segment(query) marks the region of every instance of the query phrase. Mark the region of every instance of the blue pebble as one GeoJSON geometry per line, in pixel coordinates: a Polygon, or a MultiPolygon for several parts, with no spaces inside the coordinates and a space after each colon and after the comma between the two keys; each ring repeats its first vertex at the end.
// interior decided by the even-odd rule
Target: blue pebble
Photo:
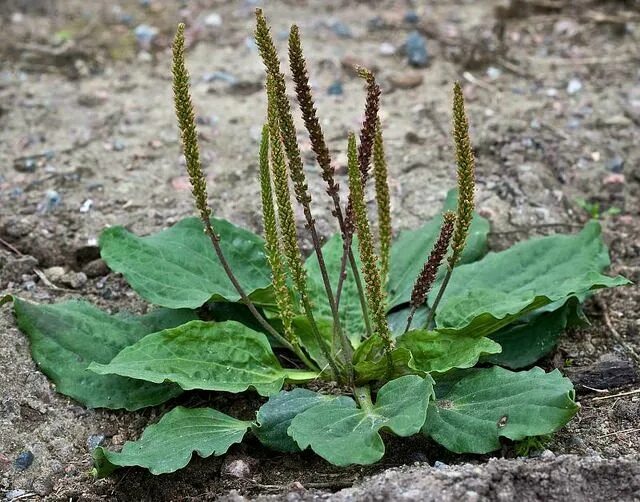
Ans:
{"type": "Polygon", "coordinates": [[[429,62],[429,55],[427,51],[426,42],[425,38],[416,31],[412,31],[407,37],[405,44],[405,49],[409,64],[414,67],[422,68],[427,66],[429,62]]]}
{"type": "Polygon", "coordinates": [[[404,16],[403,21],[408,24],[415,24],[419,22],[419,18],[418,14],[414,11],[407,11],[404,16]]]}
{"type": "Polygon", "coordinates": [[[344,23],[340,21],[336,21],[331,24],[331,30],[337,35],[342,38],[352,38],[352,32],[350,27],[344,23]]]}
{"type": "Polygon", "coordinates": [[[378,31],[383,29],[387,26],[384,20],[381,16],[376,16],[372,18],[370,18],[367,22],[367,27],[369,31],[378,31]]]}
{"type": "Polygon", "coordinates": [[[607,167],[611,172],[616,173],[622,173],[624,169],[624,166],[625,162],[623,158],[617,155],[610,159],[607,164],[607,167]]]}
{"type": "Polygon", "coordinates": [[[105,438],[106,437],[102,434],[92,434],[88,437],[87,442],[87,446],[90,452],[94,450],[104,442],[105,438]]]}
{"type": "Polygon", "coordinates": [[[343,86],[342,82],[338,81],[335,81],[328,87],[327,92],[328,95],[337,96],[342,95],[344,92],[343,86]]]}
{"type": "Polygon", "coordinates": [[[139,44],[145,46],[149,45],[158,34],[158,29],[152,26],[144,24],[140,24],[134,29],[134,34],[139,44]]]}
{"type": "Polygon", "coordinates": [[[23,471],[27,469],[33,464],[34,456],[32,452],[27,450],[19,454],[14,463],[15,469],[18,471],[23,471]]]}

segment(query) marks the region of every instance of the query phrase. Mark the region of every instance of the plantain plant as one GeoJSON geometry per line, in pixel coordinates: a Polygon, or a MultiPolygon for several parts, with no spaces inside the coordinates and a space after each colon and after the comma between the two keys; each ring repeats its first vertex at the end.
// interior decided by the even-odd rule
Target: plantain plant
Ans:
{"type": "Polygon", "coordinates": [[[267,22],[259,9],[255,39],[266,68],[267,107],[259,153],[264,238],[212,215],[199,156],[195,118],[185,60],[184,25],[178,27],[173,47],[173,89],[184,154],[199,218],[187,218],[158,233],[140,238],[121,227],[106,228],[100,238],[101,255],[111,269],[124,275],[134,291],[158,308],[143,316],[110,315],[82,301],[40,306],[11,296],[20,329],[29,336],[34,359],[60,391],[89,407],[134,410],[163,403],[186,391],[255,392],[267,398],[252,421],[237,419],[210,408],[175,407],[118,452],[101,447],[94,451],[95,473],[102,477],[123,466],[142,466],[159,475],[186,466],[195,450],[200,456],[221,455],[250,432],[267,447],[286,453],[310,449],[334,465],[371,464],[383,458],[385,448],[381,431],[399,436],[426,435],[453,452],[486,453],[500,448],[502,439],[518,440],[550,434],[565,425],[579,409],[571,382],[556,370],[548,373],[532,365],[551,350],[565,328],[587,322],[580,305],[595,289],[628,284],[627,279],[602,275],[610,261],[596,221],[589,222],[580,233],[531,239],[498,253],[487,253],[488,222],[474,212],[475,167],[461,85],[453,87],[453,131],[459,187],[448,195],[442,214],[415,230],[403,231],[393,243],[386,161],[379,115],[380,89],[372,72],[357,68],[366,86],[365,118],[359,133],[347,136],[349,197],[342,197],[314,104],[298,30],[294,25],[289,36],[289,60],[299,106],[333,210],[339,232],[323,244],[316,225],[284,77],[267,22]],[[300,205],[315,251],[306,259],[300,249],[293,204],[300,205]],[[373,176],[377,207],[377,229],[371,224],[363,192],[373,176]]]}

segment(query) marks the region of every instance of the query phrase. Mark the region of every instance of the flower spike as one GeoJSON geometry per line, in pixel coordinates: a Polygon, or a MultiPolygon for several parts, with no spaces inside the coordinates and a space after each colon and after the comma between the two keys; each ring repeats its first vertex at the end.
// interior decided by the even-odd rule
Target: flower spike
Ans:
{"type": "Polygon", "coordinates": [[[183,151],[186,162],[186,167],[192,187],[192,193],[202,221],[209,221],[211,211],[208,205],[206,179],[203,172],[200,159],[195,116],[190,91],[190,78],[185,62],[185,41],[184,36],[185,24],[179,23],[173,45],[173,60],[172,65],[174,100],[175,110],[183,146],[183,151]]]}
{"type": "Polygon", "coordinates": [[[456,82],[454,86],[453,111],[453,132],[456,154],[458,185],[458,197],[456,222],[452,245],[453,252],[449,259],[449,263],[452,268],[459,259],[464,248],[471,222],[473,217],[475,189],[475,162],[469,135],[469,124],[465,109],[464,98],[460,83],[456,82]]]}
{"type": "Polygon", "coordinates": [[[388,276],[392,235],[390,205],[390,198],[388,182],[388,173],[383,142],[382,131],[380,120],[378,120],[376,126],[376,131],[373,149],[373,161],[376,198],[378,213],[379,239],[380,270],[383,284],[385,284],[388,276]]]}
{"type": "Polygon", "coordinates": [[[278,236],[276,217],[271,182],[269,155],[269,128],[268,124],[263,127],[260,147],[259,162],[263,221],[265,236],[265,248],[268,260],[271,268],[275,298],[283,325],[284,337],[293,342],[296,338],[292,328],[294,310],[289,289],[286,283],[286,273],[282,259],[283,254],[278,236]]]}
{"type": "Polygon", "coordinates": [[[386,317],[385,298],[379,271],[377,258],[375,254],[372,235],[369,226],[362,182],[362,174],[360,170],[357,155],[355,134],[351,133],[348,140],[348,166],[350,197],[353,202],[354,220],[359,242],[359,249],[366,286],[366,293],[369,310],[372,316],[374,331],[383,340],[387,354],[392,346],[391,336],[386,317]]]}
{"type": "Polygon", "coordinates": [[[407,320],[406,332],[408,331],[416,311],[424,302],[436,279],[437,273],[448,250],[453,232],[456,216],[454,212],[448,211],[443,214],[443,221],[438,239],[434,245],[428,259],[425,263],[422,270],[418,276],[414,285],[411,296],[410,303],[411,310],[407,320]]]}

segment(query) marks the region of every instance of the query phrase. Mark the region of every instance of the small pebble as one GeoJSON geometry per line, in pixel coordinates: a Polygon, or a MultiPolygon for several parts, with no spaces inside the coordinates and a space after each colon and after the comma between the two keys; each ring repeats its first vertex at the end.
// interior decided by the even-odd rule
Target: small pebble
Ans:
{"type": "Polygon", "coordinates": [[[48,190],[45,195],[42,201],[38,204],[37,209],[41,214],[45,214],[51,211],[61,204],[62,198],[58,192],[54,190],[48,190]]]}
{"type": "Polygon", "coordinates": [[[11,490],[5,493],[5,498],[8,502],[9,501],[23,497],[28,493],[25,490],[21,489],[14,489],[16,490],[11,490]]]}
{"type": "Polygon", "coordinates": [[[463,499],[467,502],[476,502],[480,500],[480,497],[478,493],[474,491],[467,491],[464,496],[463,499]]]}
{"type": "Polygon", "coordinates": [[[64,267],[58,266],[54,266],[44,270],[45,275],[49,281],[55,283],[59,282],[66,272],[64,267]]]}
{"type": "Polygon", "coordinates": [[[449,467],[446,463],[439,461],[435,461],[433,466],[435,469],[442,470],[446,469],[449,467]]]}
{"type": "Polygon", "coordinates": [[[393,74],[389,76],[389,81],[395,88],[402,89],[411,89],[417,87],[422,84],[423,80],[423,75],[418,72],[407,72],[399,74],[393,74]]]}
{"type": "Polygon", "coordinates": [[[578,79],[574,78],[569,81],[569,82],[566,89],[567,93],[571,95],[575,94],[582,90],[583,85],[581,81],[578,79]]]}
{"type": "Polygon", "coordinates": [[[120,139],[115,139],[112,144],[112,147],[114,151],[121,151],[125,149],[125,143],[120,139]]]}
{"type": "Polygon", "coordinates": [[[60,282],[61,283],[68,286],[72,289],[78,289],[82,287],[87,283],[88,279],[87,275],[83,272],[70,272],[61,277],[60,282]]]}
{"type": "Polygon", "coordinates": [[[501,69],[496,67],[490,66],[487,70],[486,72],[487,76],[490,80],[495,80],[499,78],[502,74],[502,70],[501,69]]]}
{"type": "Polygon", "coordinates": [[[330,28],[335,34],[341,38],[352,38],[352,33],[351,28],[346,24],[341,21],[334,21],[330,26],[330,28]]]}
{"type": "Polygon", "coordinates": [[[623,172],[625,162],[623,158],[617,155],[616,155],[607,162],[607,169],[615,173],[619,174],[623,172]]]}
{"type": "Polygon", "coordinates": [[[14,462],[14,466],[17,471],[23,471],[27,469],[33,464],[34,456],[32,452],[27,450],[19,454],[14,462]]]}
{"type": "Polygon", "coordinates": [[[606,185],[622,185],[625,183],[625,179],[624,174],[623,174],[614,173],[609,175],[604,178],[603,183],[606,185]]]}
{"type": "Polygon", "coordinates": [[[405,49],[407,56],[409,65],[420,68],[426,67],[429,62],[429,57],[426,45],[426,40],[418,31],[412,31],[407,37],[405,44],[405,49]]]}
{"type": "Polygon", "coordinates": [[[114,446],[118,446],[124,444],[125,440],[124,436],[120,434],[117,434],[113,436],[111,440],[111,444],[114,446]]]}
{"type": "Polygon", "coordinates": [[[139,45],[143,48],[148,49],[155,38],[158,34],[158,28],[145,24],[139,24],[134,30],[134,34],[139,45]]]}
{"type": "Polygon", "coordinates": [[[403,18],[404,23],[410,24],[414,24],[418,23],[420,19],[418,14],[414,11],[410,11],[406,12],[403,18]]]}
{"type": "Polygon", "coordinates": [[[327,89],[327,94],[332,96],[336,96],[343,95],[344,91],[343,85],[341,81],[334,81],[327,89]]]}
{"type": "Polygon", "coordinates": [[[222,17],[217,13],[214,12],[207,15],[204,20],[204,24],[208,27],[212,27],[214,28],[222,26],[222,17]]]}
{"type": "Polygon", "coordinates": [[[551,460],[555,459],[556,455],[551,450],[547,449],[545,449],[540,455],[540,459],[548,461],[551,460]]]}
{"type": "Polygon", "coordinates": [[[98,91],[96,92],[83,93],[78,96],[77,101],[79,105],[90,108],[96,107],[106,102],[108,98],[108,94],[103,91],[98,91]]]}
{"type": "Polygon", "coordinates": [[[231,461],[223,463],[223,473],[231,477],[242,479],[246,479],[250,477],[251,473],[251,469],[249,465],[245,460],[240,459],[231,460],[231,461]]]}
{"type": "Polygon", "coordinates": [[[150,52],[143,50],[136,55],[138,61],[145,63],[151,62],[153,59],[153,57],[150,52]]]}
{"type": "Polygon", "coordinates": [[[86,199],[82,204],[79,210],[80,213],[88,213],[92,207],[93,205],[93,200],[91,199],[86,199]]]}
{"type": "Polygon", "coordinates": [[[379,47],[379,54],[383,56],[392,56],[394,55],[396,51],[396,47],[392,44],[388,42],[383,42],[379,47]]]}
{"type": "Polygon", "coordinates": [[[102,434],[93,434],[88,437],[87,442],[87,446],[90,452],[94,450],[104,442],[105,438],[106,437],[102,434]]]}
{"type": "Polygon", "coordinates": [[[228,83],[232,85],[237,83],[238,79],[230,73],[223,71],[215,71],[207,73],[203,76],[203,80],[206,82],[222,81],[228,83]]]}
{"type": "Polygon", "coordinates": [[[383,29],[386,28],[387,24],[384,19],[380,16],[376,16],[372,18],[370,18],[367,22],[367,27],[368,31],[378,31],[383,29]]]}
{"type": "Polygon", "coordinates": [[[109,269],[104,260],[98,258],[87,263],[83,266],[82,270],[88,277],[92,278],[99,277],[103,277],[109,273],[109,269]]]}

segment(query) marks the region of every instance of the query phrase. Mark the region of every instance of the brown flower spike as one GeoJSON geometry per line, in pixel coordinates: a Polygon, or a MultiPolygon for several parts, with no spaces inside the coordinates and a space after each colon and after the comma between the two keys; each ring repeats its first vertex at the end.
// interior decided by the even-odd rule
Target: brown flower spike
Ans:
{"type": "Polygon", "coordinates": [[[448,250],[453,232],[456,219],[455,213],[448,211],[443,214],[443,223],[441,227],[439,236],[433,247],[428,259],[425,263],[421,272],[416,280],[411,294],[410,305],[411,308],[406,327],[405,332],[409,330],[412,321],[416,311],[424,302],[436,279],[437,273],[448,250]]]}

